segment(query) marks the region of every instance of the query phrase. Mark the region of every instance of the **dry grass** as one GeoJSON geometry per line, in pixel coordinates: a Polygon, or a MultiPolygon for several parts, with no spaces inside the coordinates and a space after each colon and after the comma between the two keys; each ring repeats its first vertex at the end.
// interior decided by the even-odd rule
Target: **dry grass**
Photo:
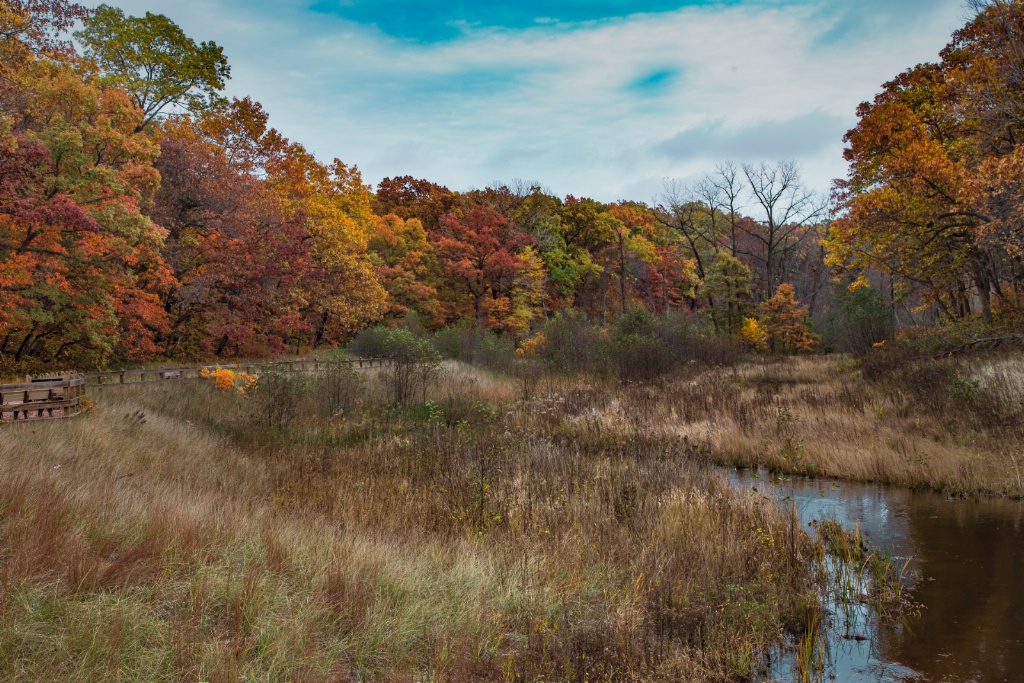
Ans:
{"type": "Polygon", "coordinates": [[[944,363],[910,368],[872,383],[863,379],[856,363],[846,358],[806,357],[744,364],[728,369],[701,369],[654,387],[632,387],[592,408],[604,428],[651,436],[683,437],[722,464],[767,468],[778,472],[866,481],[937,490],[957,495],[979,494],[1021,497],[1024,487],[1024,360],[1013,357],[944,363]]]}
{"type": "MultiPolygon", "coordinates": [[[[539,397],[525,402],[515,381],[460,367],[432,392],[430,404],[400,412],[383,407],[372,375],[359,407],[329,418],[305,409],[287,429],[268,429],[254,419],[249,398],[199,383],[128,389],[101,395],[98,410],[74,421],[5,425],[0,438],[0,679],[7,681],[456,681],[747,680],[769,650],[801,630],[814,589],[810,540],[773,506],[735,493],[722,477],[707,468],[696,438],[680,439],[668,428],[631,437],[663,401],[633,401],[644,393],[544,384],[539,397]]],[[[683,383],[668,388],[681,397],[691,390],[683,383]]]]}

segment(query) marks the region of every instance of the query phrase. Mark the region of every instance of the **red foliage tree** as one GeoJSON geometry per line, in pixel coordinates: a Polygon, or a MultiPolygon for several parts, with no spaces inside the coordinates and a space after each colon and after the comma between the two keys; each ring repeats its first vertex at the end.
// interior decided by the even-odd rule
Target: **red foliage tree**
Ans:
{"type": "Polygon", "coordinates": [[[233,163],[224,149],[198,138],[190,126],[165,127],[158,166],[164,180],[154,202],[154,218],[169,231],[166,253],[182,286],[169,293],[165,303],[173,318],[174,330],[167,340],[167,352],[178,355],[227,355],[284,350],[294,334],[306,332],[299,313],[304,303],[299,286],[316,274],[308,248],[309,241],[302,217],[287,219],[274,190],[233,163]]]}
{"type": "Polygon", "coordinates": [[[456,295],[446,302],[450,320],[470,311],[480,322],[486,322],[486,314],[492,309],[496,311],[511,310],[511,304],[506,305],[509,293],[524,265],[518,254],[523,247],[533,244],[533,238],[495,211],[477,206],[464,219],[450,213],[442,217],[438,228],[432,235],[443,275],[452,285],[451,293],[456,295]]]}

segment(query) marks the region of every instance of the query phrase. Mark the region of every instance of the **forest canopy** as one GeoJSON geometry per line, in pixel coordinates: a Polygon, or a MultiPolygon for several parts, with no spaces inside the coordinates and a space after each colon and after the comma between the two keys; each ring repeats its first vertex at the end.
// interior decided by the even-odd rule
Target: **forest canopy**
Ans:
{"type": "Polygon", "coordinates": [[[67,0],[0,0],[0,369],[55,367],[91,368],[163,358],[186,360],[265,355],[342,344],[370,324],[434,330],[466,321],[521,345],[558,313],[582,314],[601,327],[635,311],[687,317],[703,334],[766,351],[794,353],[871,346],[900,326],[968,327],[976,338],[1014,336],[1021,332],[1024,195],[1024,4],[1019,0],[975,0],[973,19],[956,32],[937,63],[919,65],[899,75],[858,110],[858,125],[846,135],[849,173],[827,198],[810,190],[793,161],[740,165],[725,161],[694,184],[669,183],[660,199],[649,204],[554,195],[538,182],[517,181],[461,192],[412,176],[386,178],[372,189],[350,162],[322,160],[269,125],[269,114],[259,102],[223,95],[232,70],[221,46],[189,37],[168,17],[150,13],[137,18],[104,4],[93,10],[67,0]]]}

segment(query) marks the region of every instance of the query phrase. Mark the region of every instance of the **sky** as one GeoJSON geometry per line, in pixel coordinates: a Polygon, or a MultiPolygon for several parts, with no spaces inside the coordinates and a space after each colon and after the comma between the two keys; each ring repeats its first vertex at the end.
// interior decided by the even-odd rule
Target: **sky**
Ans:
{"type": "Polygon", "coordinates": [[[271,124],[327,161],[337,157],[360,168],[367,183],[375,184],[385,177],[411,174],[461,191],[516,180],[537,182],[556,195],[588,196],[604,201],[656,201],[668,181],[691,182],[721,162],[798,161],[807,184],[822,191],[845,172],[842,136],[856,122],[855,107],[879,92],[880,85],[915,64],[933,60],[968,14],[961,0],[503,0],[107,0],[135,16],[150,11],[167,15],[197,41],[211,40],[223,47],[233,68],[227,95],[258,99],[271,115],[271,124]]]}

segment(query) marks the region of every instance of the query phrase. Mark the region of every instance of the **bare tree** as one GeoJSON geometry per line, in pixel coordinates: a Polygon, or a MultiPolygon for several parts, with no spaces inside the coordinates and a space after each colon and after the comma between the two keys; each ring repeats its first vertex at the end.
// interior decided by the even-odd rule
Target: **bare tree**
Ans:
{"type": "Polygon", "coordinates": [[[700,193],[676,181],[667,182],[664,193],[655,210],[658,220],[678,236],[684,248],[695,260],[698,273],[701,279],[705,278],[707,268],[718,249],[718,243],[715,223],[713,218],[708,218],[709,210],[700,193]]]}
{"type": "Polygon", "coordinates": [[[757,165],[744,164],[742,168],[756,209],[760,215],[756,216],[756,230],[741,222],[737,226],[762,248],[756,252],[740,252],[759,262],[764,272],[768,298],[774,296],[775,290],[788,274],[793,257],[808,232],[807,227],[819,222],[826,216],[827,199],[803,186],[799,167],[794,161],[784,161],[773,165],[763,162],[757,165]]]}
{"type": "Polygon", "coordinates": [[[713,230],[717,233],[717,224],[718,216],[723,216],[728,222],[729,243],[732,257],[736,257],[738,248],[737,231],[738,221],[742,207],[741,201],[744,189],[739,169],[734,162],[730,161],[718,165],[712,173],[708,173],[695,187],[695,192],[707,205],[710,211],[713,230]]]}

